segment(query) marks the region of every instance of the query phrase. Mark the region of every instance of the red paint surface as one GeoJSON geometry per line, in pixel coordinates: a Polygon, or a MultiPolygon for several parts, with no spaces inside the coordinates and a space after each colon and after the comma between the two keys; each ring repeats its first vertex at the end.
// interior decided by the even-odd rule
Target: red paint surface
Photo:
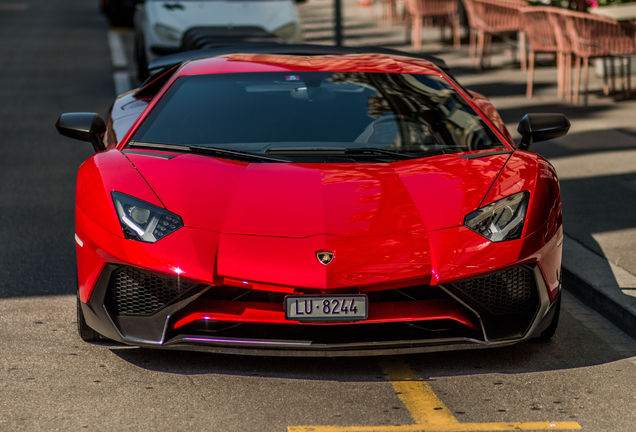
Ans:
{"type": "MultiPolygon", "coordinates": [[[[300,292],[311,289],[328,293],[352,287],[363,293],[403,285],[440,284],[476,276],[523,263],[538,263],[554,301],[556,297],[562,246],[562,230],[560,194],[554,169],[540,156],[524,151],[473,159],[449,155],[385,164],[312,164],[246,163],[193,154],[180,154],[168,160],[112,150],[93,155],[79,169],[76,200],[76,232],[83,245],[77,245],[80,298],[86,303],[105,263],[127,264],[169,275],[179,272],[184,279],[215,285],[247,282],[255,289],[283,292],[300,292]],[[135,196],[180,215],[185,226],[154,244],[125,240],[109,194],[114,190],[135,196]],[[491,242],[463,226],[464,216],[482,206],[523,190],[530,191],[530,202],[522,239],[499,243],[491,242]],[[319,250],[335,251],[335,259],[328,267],[319,263],[314,254],[319,250]]],[[[283,70],[326,70],[444,74],[425,61],[377,55],[346,56],[339,59],[237,55],[191,62],[182,67],[162,91],[181,75],[202,73],[283,70]]],[[[473,326],[463,313],[446,306],[429,309],[403,305],[370,311],[370,319],[379,322],[449,318],[473,326]]],[[[213,313],[215,318],[240,321],[281,322],[281,305],[270,310],[245,308],[241,311],[211,306],[206,310],[191,311],[178,326],[213,313]]],[[[509,135],[498,117],[491,113],[491,121],[510,145],[509,135]]],[[[492,105],[481,99],[472,102],[480,112],[487,113],[492,105]]],[[[114,117],[113,131],[125,115],[114,117]]],[[[128,138],[117,136],[120,150],[128,138]]],[[[144,120],[147,108],[136,123],[144,120]]],[[[151,109],[161,94],[148,105],[151,109]]]]}
{"type": "MultiPolygon", "coordinates": [[[[351,324],[368,324],[394,322],[423,321],[449,319],[469,327],[475,330],[479,330],[478,325],[473,318],[467,315],[466,310],[448,298],[447,300],[438,300],[369,304],[368,318],[363,321],[351,322],[351,324]]],[[[192,312],[187,309],[183,311],[185,316],[176,322],[173,328],[177,329],[198,320],[210,320],[236,322],[257,322],[271,324],[301,324],[297,321],[286,320],[282,304],[245,302],[209,301],[205,300],[197,303],[198,312],[192,312]]],[[[311,325],[335,325],[343,323],[314,323],[311,325]]]]}

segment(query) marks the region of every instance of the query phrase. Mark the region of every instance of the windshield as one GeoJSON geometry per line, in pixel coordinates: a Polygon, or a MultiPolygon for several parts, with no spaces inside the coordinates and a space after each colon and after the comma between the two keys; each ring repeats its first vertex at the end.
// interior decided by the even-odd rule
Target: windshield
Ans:
{"type": "Polygon", "coordinates": [[[504,148],[502,143],[482,119],[453,87],[440,76],[350,72],[266,72],[199,75],[181,77],[174,83],[133,136],[133,143],[154,143],[181,146],[200,146],[264,154],[304,155],[313,151],[346,150],[350,154],[356,149],[380,149],[385,156],[391,153],[422,155],[427,152],[452,152],[504,148]]]}

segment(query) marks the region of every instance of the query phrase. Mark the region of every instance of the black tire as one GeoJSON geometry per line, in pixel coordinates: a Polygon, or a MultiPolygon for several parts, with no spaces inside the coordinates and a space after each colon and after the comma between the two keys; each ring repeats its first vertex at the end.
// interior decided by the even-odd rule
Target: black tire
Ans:
{"type": "Polygon", "coordinates": [[[77,323],[78,333],[80,337],[83,341],[92,342],[99,341],[101,338],[100,334],[95,331],[87,325],[81,308],[81,303],[79,297],[77,299],[77,323]]]}
{"type": "Polygon", "coordinates": [[[554,306],[555,310],[550,324],[540,335],[538,339],[541,341],[549,341],[554,335],[558,326],[560,314],[561,304],[561,293],[559,292],[558,298],[554,306]]]}

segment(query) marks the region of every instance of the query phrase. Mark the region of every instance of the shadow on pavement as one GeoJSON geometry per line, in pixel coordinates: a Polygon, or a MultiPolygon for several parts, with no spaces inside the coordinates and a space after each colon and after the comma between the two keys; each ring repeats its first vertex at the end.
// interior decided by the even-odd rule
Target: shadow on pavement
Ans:
{"type": "MultiPolygon", "coordinates": [[[[633,133],[617,130],[601,130],[578,133],[573,133],[552,142],[537,143],[530,149],[552,161],[557,166],[568,171],[559,172],[563,207],[565,232],[601,256],[605,256],[601,247],[594,238],[593,234],[636,228],[636,221],[633,216],[636,202],[636,165],[631,172],[629,166],[620,166],[620,155],[614,156],[618,159],[609,166],[599,166],[603,154],[636,150],[636,138],[633,133]],[[594,160],[586,159],[577,159],[565,165],[567,158],[586,156],[599,155],[594,160]]],[[[636,269],[636,262],[624,256],[626,264],[631,262],[632,272],[636,269]]]]}
{"type": "MultiPolygon", "coordinates": [[[[495,97],[518,95],[526,95],[526,83],[512,82],[500,82],[498,83],[474,84],[465,87],[469,90],[485,95],[490,98],[495,97]]],[[[552,85],[540,82],[535,82],[533,85],[534,91],[538,92],[544,89],[553,87],[552,85]]],[[[450,70],[454,74],[454,68],[450,70]]]]}
{"type": "Polygon", "coordinates": [[[144,369],[160,372],[189,375],[212,374],[239,376],[272,377],[291,379],[344,381],[351,382],[385,380],[377,365],[379,359],[402,359],[420,376],[425,379],[447,376],[458,376],[497,373],[516,374],[587,367],[613,362],[627,357],[607,348],[604,341],[584,328],[568,313],[563,313],[562,323],[552,341],[548,342],[529,341],[508,347],[382,357],[314,358],[292,357],[262,357],[229,355],[182,351],[167,351],[117,346],[111,346],[110,351],[128,363],[144,369]]]}

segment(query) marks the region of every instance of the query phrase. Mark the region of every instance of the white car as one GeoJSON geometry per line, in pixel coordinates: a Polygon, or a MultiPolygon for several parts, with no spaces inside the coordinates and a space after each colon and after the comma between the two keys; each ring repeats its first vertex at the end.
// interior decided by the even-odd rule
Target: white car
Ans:
{"type": "Polygon", "coordinates": [[[248,43],[267,42],[301,43],[301,33],[298,15],[294,0],[174,0],[146,0],[137,6],[135,13],[135,56],[137,60],[139,74],[142,79],[147,76],[147,65],[154,59],[161,56],[189,50],[248,43]]]}

